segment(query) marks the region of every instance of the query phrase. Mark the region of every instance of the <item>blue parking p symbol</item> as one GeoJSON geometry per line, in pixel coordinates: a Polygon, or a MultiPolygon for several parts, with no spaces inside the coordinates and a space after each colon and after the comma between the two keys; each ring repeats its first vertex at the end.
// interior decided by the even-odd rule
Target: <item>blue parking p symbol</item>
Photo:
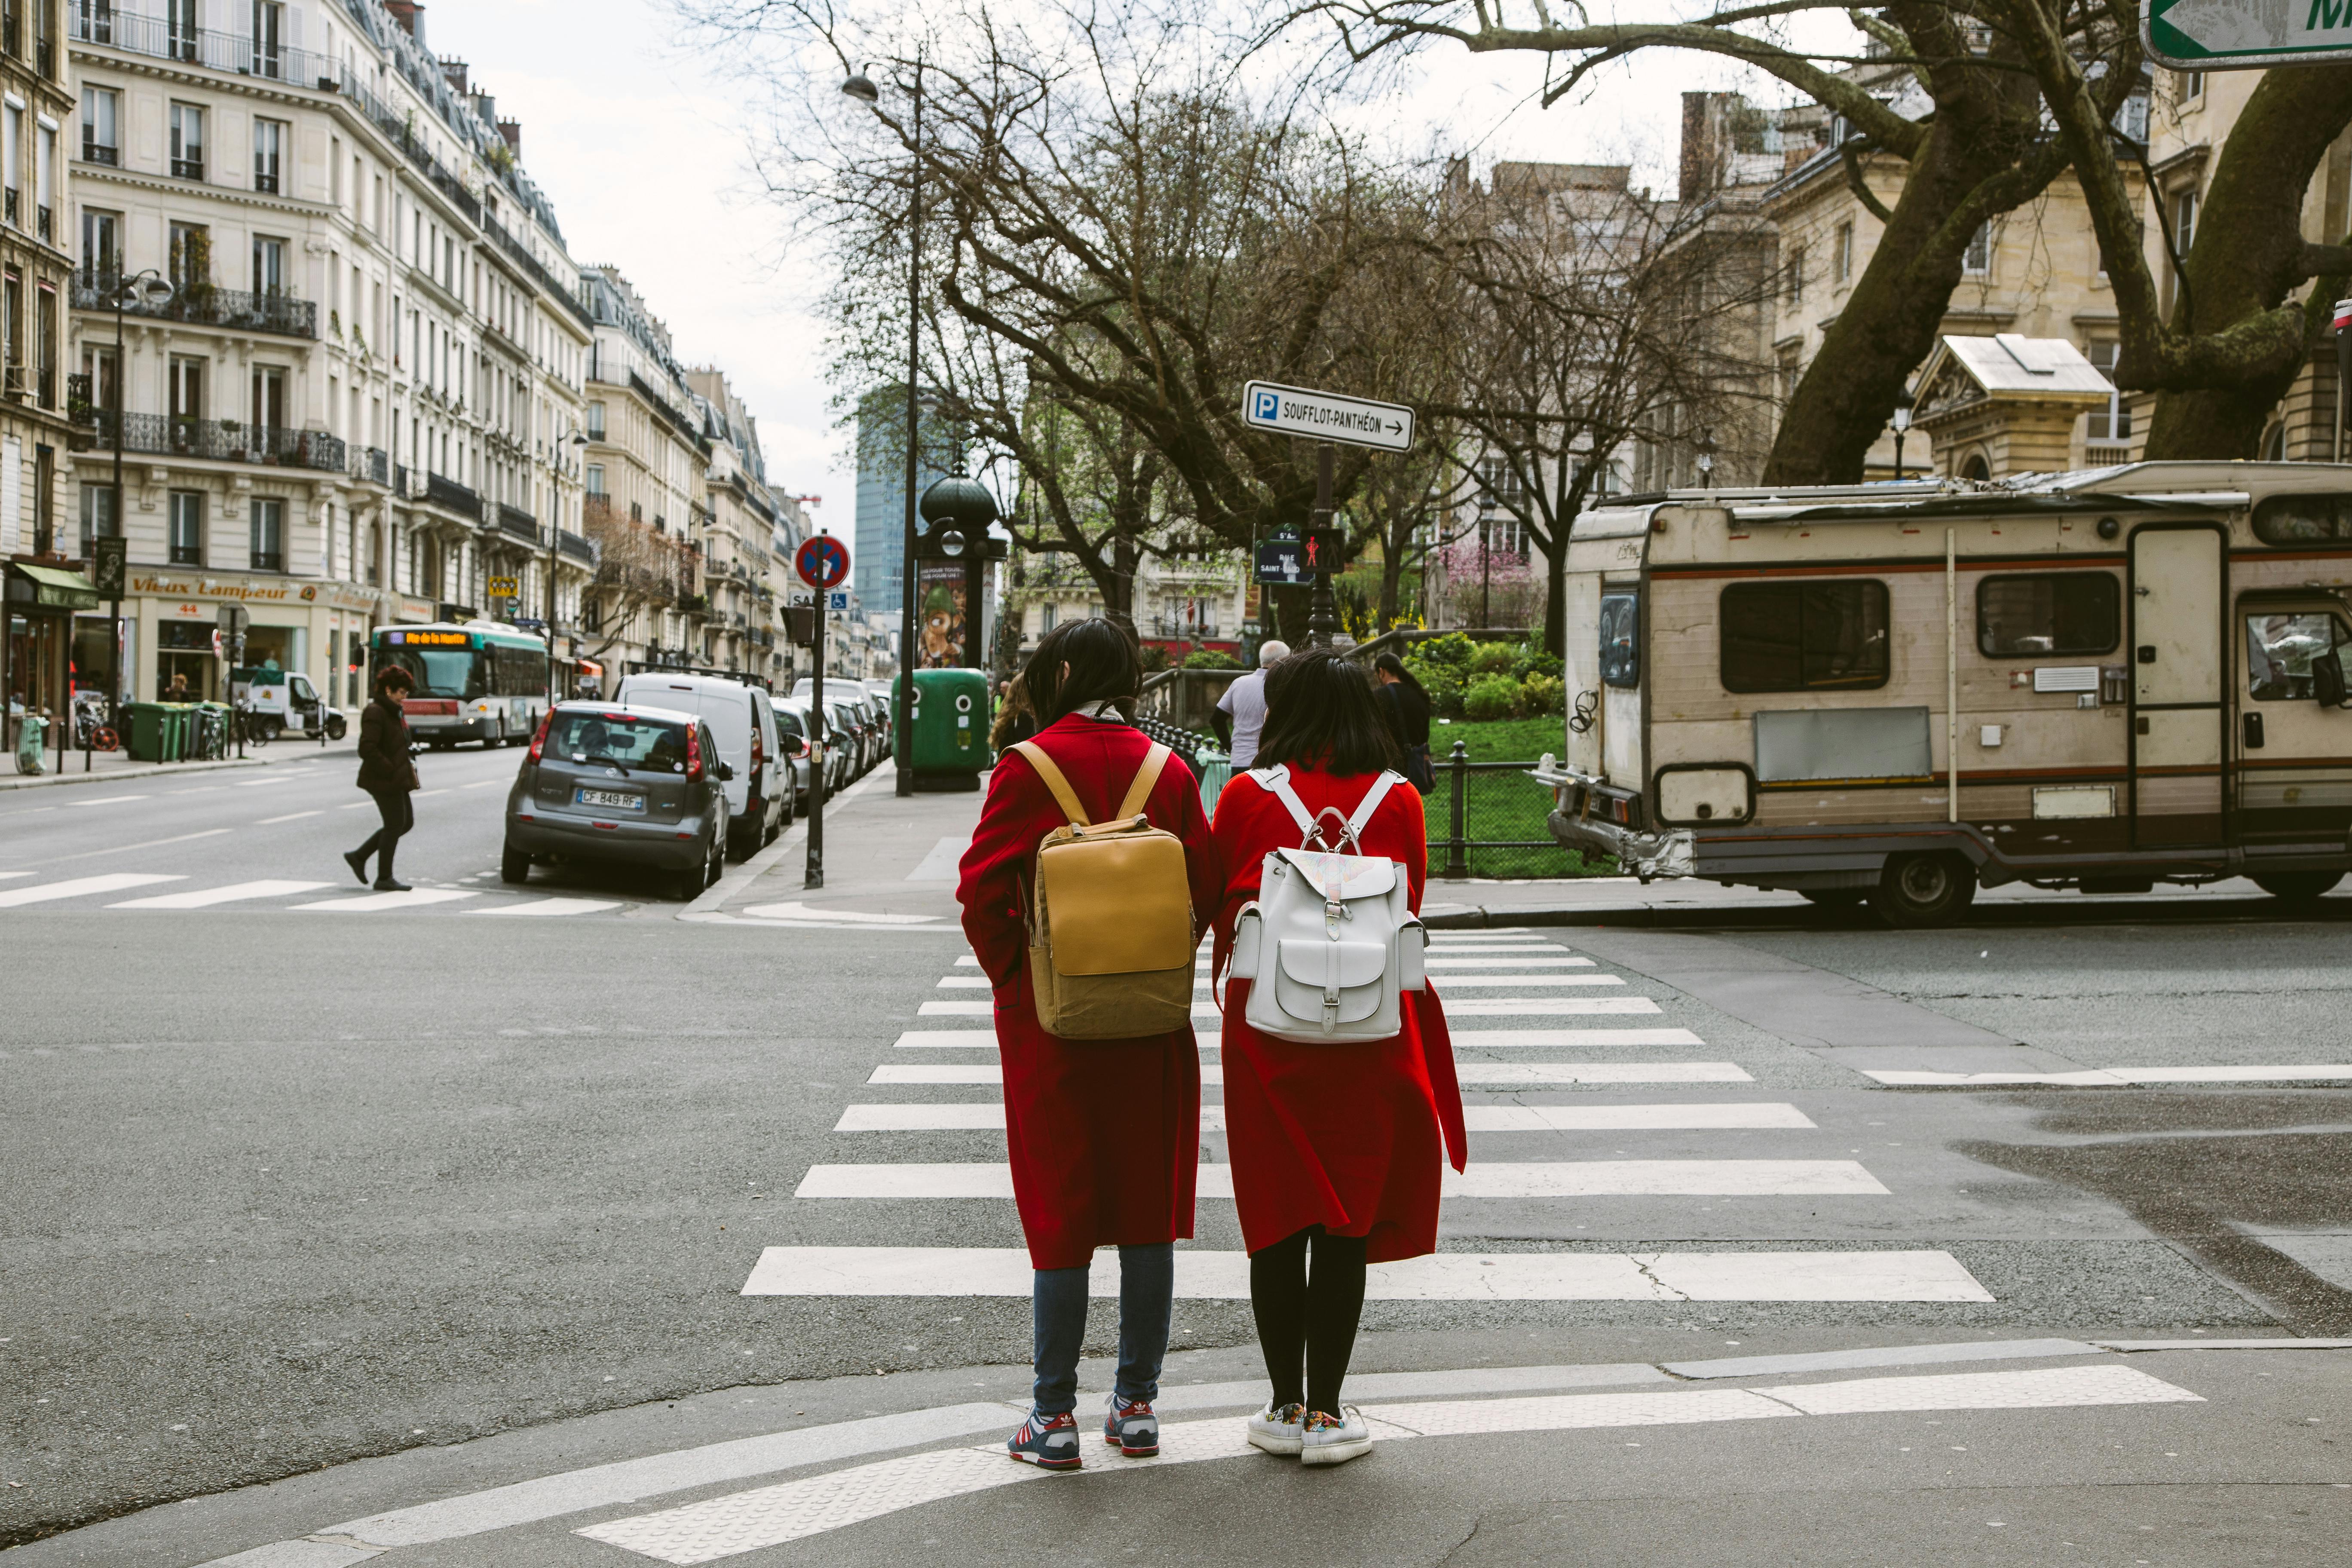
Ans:
{"type": "Polygon", "coordinates": [[[1261,389],[1255,393],[1255,417],[1261,420],[1273,420],[1277,416],[1279,408],[1279,395],[1272,390],[1261,389]]]}

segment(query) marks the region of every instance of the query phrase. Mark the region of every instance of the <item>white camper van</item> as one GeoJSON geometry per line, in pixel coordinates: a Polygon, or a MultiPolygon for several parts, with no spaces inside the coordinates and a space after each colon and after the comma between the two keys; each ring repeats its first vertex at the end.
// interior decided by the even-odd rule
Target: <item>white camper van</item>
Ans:
{"type": "Polygon", "coordinates": [[[2248,875],[2279,899],[2316,898],[2352,868],[2352,729],[2341,650],[2352,640],[2352,465],[2147,463],[1987,484],[1942,480],[1821,489],[1685,491],[1617,499],[1577,520],[1565,572],[1569,711],[1563,759],[1538,775],[1557,791],[1551,829],[1562,844],[1612,852],[1643,879],[1678,876],[1798,891],[1818,903],[1869,901],[1891,923],[1925,926],[1954,918],[1981,887],[2017,881],[2097,892],[2248,875]]]}

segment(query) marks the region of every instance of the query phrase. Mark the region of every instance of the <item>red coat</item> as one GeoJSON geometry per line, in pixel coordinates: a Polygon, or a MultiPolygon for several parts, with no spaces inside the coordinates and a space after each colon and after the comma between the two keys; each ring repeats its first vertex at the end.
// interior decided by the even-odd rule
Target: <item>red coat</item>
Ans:
{"type": "MultiPolygon", "coordinates": [[[[1379,1263],[1434,1251],[1443,1160],[1463,1170],[1468,1151],[1447,1023],[1434,988],[1403,995],[1403,1032],[1381,1044],[1306,1044],[1265,1037],[1244,1022],[1249,983],[1234,981],[1224,993],[1222,1041],[1227,1129],[1235,1194],[1245,1247],[1253,1253],[1318,1223],[1332,1234],[1369,1237],[1368,1260],[1379,1263]]],[[[1275,848],[1299,847],[1302,833],[1280,800],[1244,774],[1236,774],[1219,798],[1213,832],[1227,879],[1216,925],[1216,970],[1221,975],[1230,956],[1234,920],[1242,905],[1258,895],[1263,857],[1275,848]]],[[[1405,863],[1411,908],[1419,911],[1427,856],[1423,799],[1408,783],[1392,784],[1360,837],[1362,850],[1405,863]]],[[[1373,781],[1369,775],[1340,776],[1293,767],[1290,782],[1311,816],[1330,805],[1351,816],[1373,781]]]]}
{"type": "MultiPolygon", "coordinates": [[[[1039,1026],[1026,962],[1025,918],[1037,845],[1066,818],[1028,761],[1010,750],[999,759],[961,877],[963,929],[994,990],[994,1026],[1001,1055],[1009,1151],[1015,1196],[1034,1267],[1044,1270],[1084,1266],[1098,1246],[1165,1242],[1192,1236],[1199,1152],[1200,1067],[1192,1027],[1129,1040],[1062,1040],[1039,1026]]],[[[1033,737],[1056,763],[1094,822],[1106,821],[1117,810],[1152,742],[1128,725],[1070,716],[1033,737]]],[[[1180,759],[1170,760],[1147,801],[1145,815],[1184,843],[1197,931],[1213,917],[1221,884],[1195,780],[1180,759]]]]}

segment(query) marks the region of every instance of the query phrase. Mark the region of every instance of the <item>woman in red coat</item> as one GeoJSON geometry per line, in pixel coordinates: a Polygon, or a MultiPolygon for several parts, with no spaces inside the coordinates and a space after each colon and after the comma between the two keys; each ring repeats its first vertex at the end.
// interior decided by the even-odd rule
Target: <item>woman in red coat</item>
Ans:
{"type": "MultiPolygon", "coordinates": [[[[1443,1162],[1464,1168],[1467,1147],[1449,1036],[1435,989],[1403,993],[1402,1032],[1385,1042],[1311,1045],[1268,1037],[1244,1022],[1249,982],[1234,981],[1223,997],[1223,1064],[1234,1189],[1251,1266],[1252,1305],[1274,1391],[1267,1408],[1249,1420],[1250,1442],[1316,1464],[1344,1463],[1372,1446],[1368,1424],[1339,1399],[1363,1302],[1367,1265],[1434,1251],[1443,1162]]],[[[1239,909],[1258,895],[1263,858],[1276,848],[1302,847],[1303,830],[1265,774],[1279,765],[1310,819],[1328,806],[1351,819],[1375,786],[1388,785],[1358,836],[1360,852],[1403,863],[1411,908],[1419,911],[1428,854],[1422,795],[1391,773],[1398,752],[1365,671],[1330,649],[1315,648],[1286,658],[1267,673],[1268,714],[1253,772],[1235,775],[1218,799],[1213,835],[1227,879],[1216,921],[1216,971],[1226,968],[1239,909]]]]}
{"type": "MultiPolygon", "coordinates": [[[[1007,1445],[1014,1458],[1055,1468],[1079,1468],[1075,1374],[1086,1324],[1089,1261],[1097,1246],[1118,1245],[1121,1256],[1119,1364],[1104,1436],[1131,1457],[1158,1451],[1158,1424],[1152,1411],[1172,1312],[1172,1240],[1192,1236],[1199,1148],[1200,1067],[1192,1027],[1133,1039],[1060,1039],[1039,1024],[1025,952],[1035,853],[1043,837],[1069,820],[1039,772],[1016,750],[997,760],[982,816],[960,870],[963,928],[992,988],[1015,1200],[1034,1266],[1034,1385],[1033,1413],[1007,1445]]],[[[1094,823],[1111,820],[1154,746],[1126,721],[1141,681],[1135,641],[1123,628],[1099,619],[1068,624],[1045,635],[1024,669],[1023,680],[1044,729],[1034,736],[1094,823]]],[[[1144,816],[1183,843],[1196,932],[1215,907],[1221,886],[1196,783],[1182,763],[1169,759],[1146,799],[1144,816]]]]}

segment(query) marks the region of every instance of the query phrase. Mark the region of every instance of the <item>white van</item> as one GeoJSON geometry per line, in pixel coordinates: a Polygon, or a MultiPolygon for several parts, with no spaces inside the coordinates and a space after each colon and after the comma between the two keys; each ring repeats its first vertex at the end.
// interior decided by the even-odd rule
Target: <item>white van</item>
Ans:
{"type": "Polygon", "coordinates": [[[730,816],[728,847],[732,858],[746,859],[782,832],[786,792],[782,783],[780,738],[767,692],[757,688],[722,677],[650,671],[625,676],[614,699],[619,705],[656,708],[697,713],[706,721],[733,776],[724,784],[730,816]]]}

